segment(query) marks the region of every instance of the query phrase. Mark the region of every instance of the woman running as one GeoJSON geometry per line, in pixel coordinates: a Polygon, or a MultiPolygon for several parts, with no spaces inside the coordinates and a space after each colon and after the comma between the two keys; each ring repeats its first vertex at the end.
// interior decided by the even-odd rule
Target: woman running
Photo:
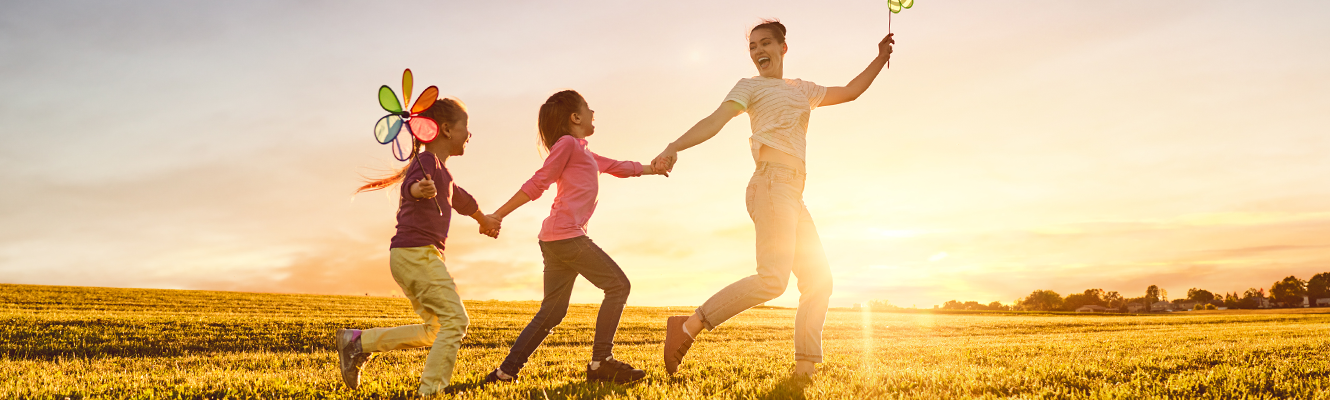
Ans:
{"type": "Polygon", "coordinates": [[[689,316],[676,316],[667,318],[664,360],[667,372],[674,374],[696,336],[704,329],[711,330],[744,310],[778,297],[785,291],[791,272],[797,277],[800,297],[795,318],[795,375],[811,376],[816,373],[816,363],[822,363],[821,334],[832,289],[830,269],[812,219],[802,200],[805,176],[805,137],[812,108],[850,102],[865,92],[890,58],[894,41],[890,34],[879,42],[877,56],[863,72],[843,87],[826,87],[797,79],[785,79],[783,75],[783,57],[788,50],[785,26],[776,20],[764,20],[750,31],[748,49],[759,76],[739,80],[720,106],[668,146],[653,162],[654,170],[668,172],[677,160],[677,153],[706,141],[716,135],[728,121],[746,111],[750,116],[752,133],[749,144],[757,167],[747,188],[746,205],[756,231],[757,273],[731,284],[715,294],[689,316]]]}

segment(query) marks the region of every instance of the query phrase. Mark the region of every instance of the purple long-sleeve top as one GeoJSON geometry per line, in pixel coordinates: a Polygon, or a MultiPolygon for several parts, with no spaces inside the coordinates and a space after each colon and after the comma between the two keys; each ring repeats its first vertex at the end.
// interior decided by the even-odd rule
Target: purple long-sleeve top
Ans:
{"type": "Polygon", "coordinates": [[[478,211],[477,201],[462,188],[455,185],[449,172],[435,155],[423,150],[409,165],[402,183],[397,220],[396,233],[391,240],[390,248],[405,248],[432,245],[443,251],[451,219],[451,210],[455,210],[460,214],[470,216],[478,211]],[[418,199],[412,196],[410,188],[415,183],[425,177],[428,172],[438,191],[437,197],[429,199],[418,199]]]}
{"type": "Polygon", "coordinates": [[[557,190],[550,214],[544,221],[538,237],[540,241],[554,241],[586,235],[588,222],[594,212],[597,202],[599,173],[607,173],[620,178],[641,176],[642,164],[631,161],[619,161],[600,156],[590,151],[587,146],[587,140],[564,135],[556,141],[542,167],[520,189],[532,200],[538,199],[551,184],[557,183],[557,190]]]}

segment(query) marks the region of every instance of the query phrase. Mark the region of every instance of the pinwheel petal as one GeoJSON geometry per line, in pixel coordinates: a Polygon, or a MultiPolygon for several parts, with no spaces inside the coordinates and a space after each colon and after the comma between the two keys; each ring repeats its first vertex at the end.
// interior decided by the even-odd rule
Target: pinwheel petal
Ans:
{"type": "Polygon", "coordinates": [[[379,89],[379,101],[382,108],[387,111],[393,113],[398,113],[402,112],[403,108],[392,89],[385,85],[379,89]]]}
{"type": "Polygon", "coordinates": [[[911,8],[914,4],[914,0],[902,0],[901,2],[902,8],[907,9],[911,8]]]}
{"type": "Polygon", "coordinates": [[[417,139],[424,143],[429,143],[436,139],[438,135],[438,127],[437,122],[429,118],[416,116],[412,118],[408,121],[408,128],[417,139]]]}
{"type": "Polygon", "coordinates": [[[395,158],[399,161],[406,161],[410,159],[412,146],[411,139],[410,140],[411,135],[398,135],[395,140],[391,143],[392,151],[395,158]]]}
{"type": "Polygon", "coordinates": [[[403,119],[397,115],[387,115],[378,120],[375,127],[375,136],[377,141],[382,144],[387,144],[391,142],[398,136],[403,124],[403,119]]]}
{"type": "Polygon", "coordinates": [[[888,0],[888,4],[889,8],[892,13],[898,13],[902,10],[901,0],[888,0]]]}
{"type": "Polygon", "coordinates": [[[403,106],[409,105],[413,91],[413,75],[410,69],[405,69],[403,73],[402,84],[404,93],[402,98],[403,106]]]}
{"type": "Polygon", "coordinates": [[[437,99],[439,91],[436,86],[430,86],[422,92],[411,109],[411,113],[414,114],[422,112],[429,108],[437,99]]]}

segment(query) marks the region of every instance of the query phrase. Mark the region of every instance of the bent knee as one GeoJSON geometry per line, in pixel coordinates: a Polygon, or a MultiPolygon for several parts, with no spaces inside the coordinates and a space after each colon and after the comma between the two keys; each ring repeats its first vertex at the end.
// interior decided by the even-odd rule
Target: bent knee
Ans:
{"type": "Polygon", "coordinates": [[[759,286],[757,293],[768,300],[774,299],[781,296],[785,291],[788,285],[788,281],[774,277],[763,277],[759,281],[759,286]]]}
{"type": "Polygon", "coordinates": [[[627,298],[631,291],[631,283],[626,279],[617,280],[615,283],[604,289],[605,297],[618,297],[627,298]]]}

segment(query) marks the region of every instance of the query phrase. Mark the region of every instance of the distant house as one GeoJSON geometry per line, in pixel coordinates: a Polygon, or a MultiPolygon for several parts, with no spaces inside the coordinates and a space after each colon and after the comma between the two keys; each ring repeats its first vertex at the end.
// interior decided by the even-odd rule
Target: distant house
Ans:
{"type": "Polygon", "coordinates": [[[1134,313],[1142,311],[1146,308],[1142,303],[1133,302],[1127,305],[1128,312],[1134,313]]]}
{"type": "Polygon", "coordinates": [[[1319,306],[1330,306],[1330,298],[1318,298],[1316,301],[1316,305],[1319,306]]]}
{"type": "Polygon", "coordinates": [[[1152,311],[1172,311],[1174,307],[1172,303],[1164,301],[1159,301],[1151,304],[1150,309],[1152,311]]]}
{"type": "Polygon", "coordinates": [[[1075,309],[1075,312],[1105,312],[1108,308],[1103,306],[1095,305],[1086,305],[1075,309]]]}
{"type": "Polygon", "coordinates": [[[1195,301],[1182,301],[1175,305],[1176,309],[1181,310],[1193,310],[1199,302],[1195,301]]]}
{"type": "Polygon", "coordinates": [[[1104,310],[1104,312],[1108,312],[1115,313],[1121,312],[1121,308],[1119,307],[1115,307],[1113,308],[1108,308],[1104,310]]]}

